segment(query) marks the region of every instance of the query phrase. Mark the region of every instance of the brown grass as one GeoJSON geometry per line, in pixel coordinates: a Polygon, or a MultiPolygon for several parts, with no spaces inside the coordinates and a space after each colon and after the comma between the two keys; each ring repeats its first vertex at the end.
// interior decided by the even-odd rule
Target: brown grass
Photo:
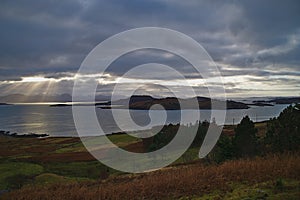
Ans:
{"type": "Polygon", "coordinates": [[[26,186],[19,190],[6,194],[5,199],[60,199],[73,199],[71,200],[82,199],[168,199],[191,196],[201,196],[214,190],[231,191],[231,183],[238,183],[243,182],[249,184],[253,184],[265,181],[274,181],[278,178],[290,178],[300,180],[300,156],[296,154],[283,154],[281,155],[271,155],[264,157],[259,157],[252,159],[229,161],[220,165],[206,166],[199,162],[194,164],[167,168],[157,171],[143,174],[133,175],[125,175],[107,179],[99,183],[93,182],[83,182],[68,184],[57,184],[45,186],[26,186]]]}
{"type": "Polygon", "coordinates": [[[39,156],[45,154],[47,157],[49,153],[51,153],[55,152],[55,150],[59,149],[68,145],[71,145],[75,143],[81,143],[79,138],[41,138],[43,139],[35,138],[17,138],[5,136],[0,136],[0,157],[15,157],[21,155],[31,156],[35,156],[37,155],[39,156]]]}
{"type": "Polygon", "coordinates": [[[88,152],[67,152],[65,153],[54,153],[47,155],[36,156],[29,159],[25,159],[27,160],[39,162],[68,162],[87,161],[95,161],[96,159],[88,152]]]}

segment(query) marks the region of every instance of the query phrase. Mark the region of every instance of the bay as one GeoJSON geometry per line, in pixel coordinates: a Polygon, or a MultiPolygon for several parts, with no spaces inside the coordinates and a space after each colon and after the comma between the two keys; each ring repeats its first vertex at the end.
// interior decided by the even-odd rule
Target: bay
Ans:
{"type": "MultiPolygon", "coordinates": [[[[66,136],[77,137],[78,135],[74,124],[71,106],[61,107],[51,107],[47,104],[21,104],[19,105],[6,105],[0,106],[0,130],[10,131],[12,133],[25,134],[30,133],[43,134],[45,133],[51,136],[66,136]]],[[[133,130],[143,130],[148,129],[154,126],[172,123],[175,124],[180,122],[183,124],[194,123],[199,119],[195,117],[197,110],[170,110],[166,111],[162,110],[154,110],[150,111],[142,110],[129,110],[130,116],[125,117],[128,110],[114,109],[118,116],[117,125],[110,109],[95,108],[99,122],[105,133],[109,133],[133,130]],[[135,125],[133,126],[130,120],[134,121],[135,125]]],[[[253,106],[248,109],[241,109],[227,110],[225,122],[223,123],[218,115],[212,116],[218,124],[238,124],[242,118],[247,115],[255,122],[267,120],[278,116],[282,110],[289,105],[284,104],[271,106],[261,107],[253,106]]],[[[211,121],[211,110],[200,110],[200,121],[206,120],[211,121]]],[[[90,120],[88,117],[81,120],[90,120]]]]}

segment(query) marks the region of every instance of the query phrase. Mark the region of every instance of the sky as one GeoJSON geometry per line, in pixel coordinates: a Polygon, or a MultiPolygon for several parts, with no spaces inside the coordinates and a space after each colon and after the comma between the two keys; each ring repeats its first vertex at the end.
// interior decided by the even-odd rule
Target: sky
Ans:
{"type": "MultiPolygon", "coordinates": [[[[152,1],[140,0],[111,0],[107,1],[89,0],[67,0],[63,1],[53,0],[46,1],[30,0],[1,0],[0,7],[0,96],[19,93],[29,95],[54,95],[66,93],[71,94],[75,76],[83,60],[92,49],[101,42],[111,36],[120,32],[139,27],[162,27],[182,32],[195,40],[203,46],[219,68],[228,97],[285,96],[300,96],[300,2],[296,0],[267,0],[223,1],[219,0],[205,1],[191,0],[187,1],[177,0],[156,0],[152,1]]],[[[109,95],[119,77],[135,66],[147,63],[160,63],[173,67],[185,76],[194,89],[205,96],[205,87],[202,79],[185,60],[169,52],[158,50],[146,49],[129,53],[117,59],[103,75],[96,74],[89,78],[98,83],[97,95],[109,95]]],[[[165,87],[149,83],[142,78],[134,77],[124,85],[124,93],[130,90],[131,85],[141,85],[139,93],[166,96],[171,95],[165,87]]],[[[184,86],[179,87],[179,82],[175,79],[171,81],[175,90],[184,92],[184,86]]]]}

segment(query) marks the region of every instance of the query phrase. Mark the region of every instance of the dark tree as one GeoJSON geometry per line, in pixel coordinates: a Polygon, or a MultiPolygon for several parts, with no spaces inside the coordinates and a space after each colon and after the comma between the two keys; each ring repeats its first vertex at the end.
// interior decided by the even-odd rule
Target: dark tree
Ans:
{"type": "Polygon", "coordinates": [[[269,121],[267,127],[267,133],[265,139],[265,143],[267,147],[270,151],[276,152],[291,151],[295,151],[299,150],[300,138],[300,105],[298,104],[299,105],[290,106],[283,110],[280,114],[278,118],[274,118],[269,121]]]}
{"type": "Polygon", "coordinates": [[[256,136],[257,130],[255,127],[254,122],[250,120],[249,116],[245,116],[235,129],[235,135],[233,141],[234,149],[236,157],[252,156],[256,154],[257,139],[256,136]]]}

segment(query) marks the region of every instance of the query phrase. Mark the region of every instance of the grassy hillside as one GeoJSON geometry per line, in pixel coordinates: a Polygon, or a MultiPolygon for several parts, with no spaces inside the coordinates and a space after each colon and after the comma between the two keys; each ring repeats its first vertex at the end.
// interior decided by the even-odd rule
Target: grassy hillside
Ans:
{"type": "Polygon", "coordinates": [[[199,162],[187,165],[166,168],[161,170],[144,174],[132,175],[122,175],[101,180],[93,181],[89,180],[85,181],[77,181],[73,182],[64,180],[60,177],[48,174],[46,179],[57,179],[56,183],[48,183],[37,181],[44,178],[40,176],[35,177],[36,181],[23,187],[20,189],[4,195],[2,199],[296,199],[300,196],[300,156],[296,154],[281,154],[240,160],[228,161],[220,165],[206,165],[199,162]]]}
{"type": "MultiPolygon", "coordinates": [[[[299,136],[298,122],[299,118],[298,108],[289,107],[276,119],[254,124],[246,116],[238,126],[225,126],[221,136],[212,152],[204,159],[199,160],[198,156],[199,148],[206,133],[209,122],[202,122],[199,126],[195,139],[190,148],[175,162],[170,166],[154,172],[139,174],[128,174],[111,169],[103,165],[90,155],[81,142],[79,138],[45,138],[0,136],[0,199],[7,199],[299,199],[300,193],[300,160],[298,142],[299,136]],[[237,154],[245,150],[244,145],[250,144],[250,139],[255,139],[252,143],[253,151],[237,154]],[[248,134],[255,134],[251,138],[247,139],[248,134]]],[[[153,147],[160,148],[161,144],[166,144],[176,132],[178,125],[167,125],[159,133],[151,139],[143,140],[124,134],[109,135],[109,139],[118,146],[132,152],[146,152],[153,147]]],[[[190,125],[185,127],[187,134],[197,126],[190,125]]],[[[93,140],[88,140],[92,145],[93,140]]],[[[104,148],[112,148],[110,145],[104,148]]]]}

